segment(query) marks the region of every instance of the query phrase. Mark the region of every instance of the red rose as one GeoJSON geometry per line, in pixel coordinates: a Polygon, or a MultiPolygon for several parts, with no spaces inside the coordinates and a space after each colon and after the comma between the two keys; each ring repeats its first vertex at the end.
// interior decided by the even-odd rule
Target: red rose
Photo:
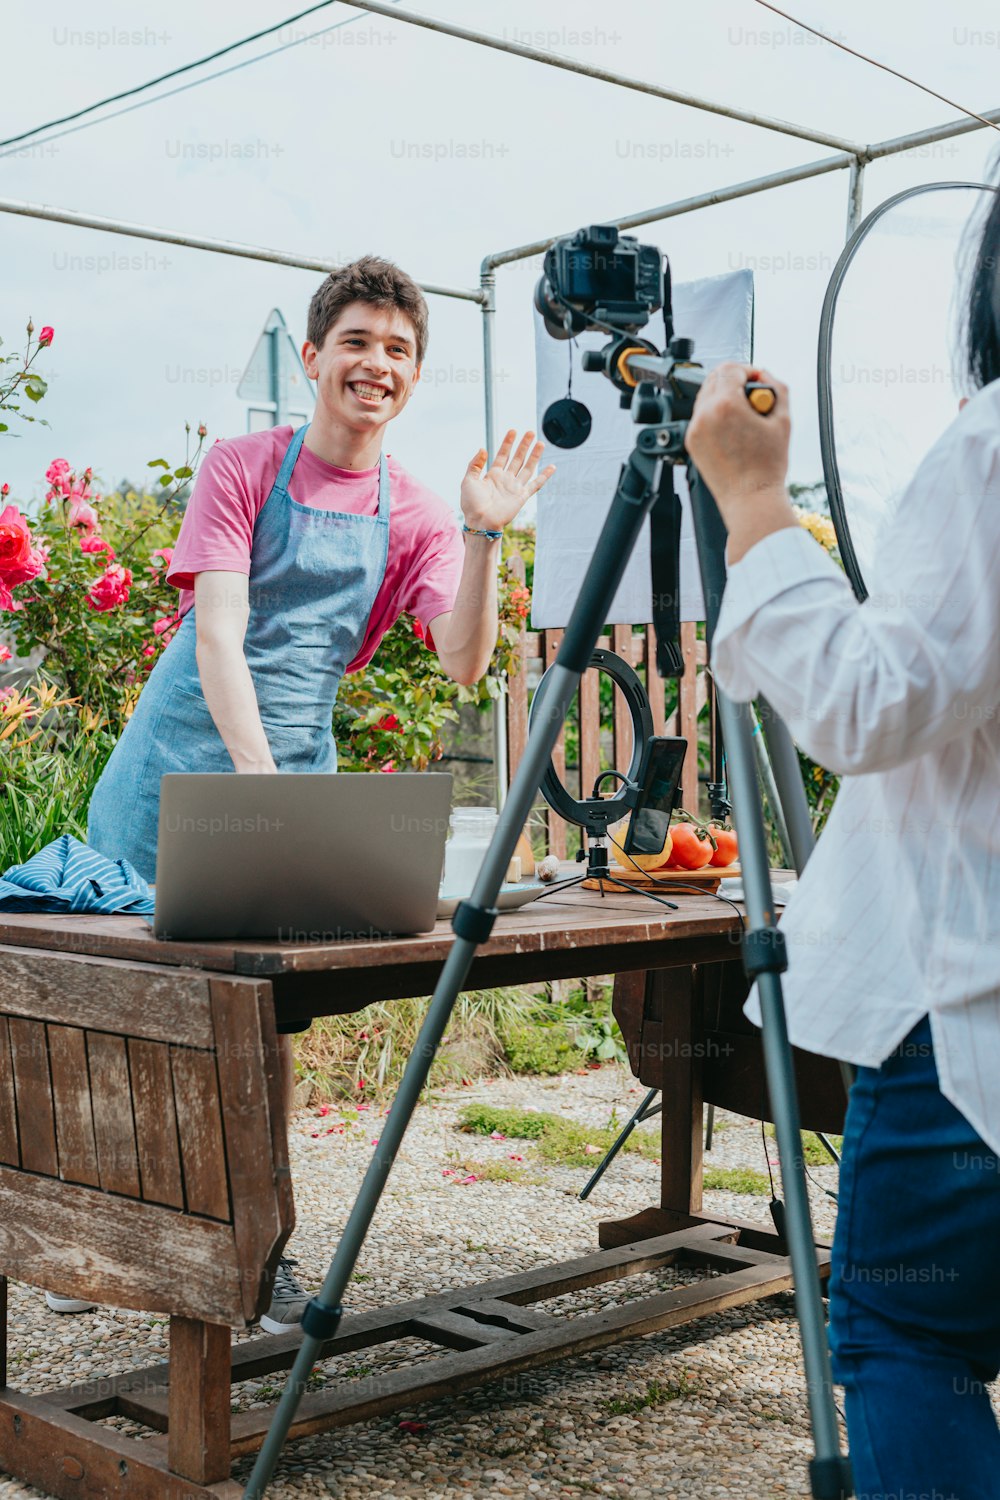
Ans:
{"type": "Polygon", "coordinates": [[[426,634],[425,629],[418,619],[413,618],[413,633],[419,640],[424,641],[426,638],[426,634]]]}
{"type": "Polygon", "coordinates": [[[110,563],[101,577],[95,581],[87,592],[87,602],[92,609],[101,612],[107,612],[125,603],[128,599],[133,576],[131,570],[116,563],[110,563]]]}
{"type": "Polygon", "coordinates": [[[85,553],[107,553],[109,561],[114,559],[116,555],[114,550],[105,539],[95,535],[88,535],[81,539],[80,550],[85,553]]]}
{"type": "Polygon", "coordinates": [[[400,726],[399,720],[395,714],[390,713],[377,721],[375,727],[380,730],[387,731],[397,730],[400,726]]]}
{"type": "Polygon", "coordinates": [[[30,533],[27,521],[15,505],[7,505],[0,513],[0,573],[7,582],[9,588],[14,586],[9,579],[9,574],[21,569],[30,559],[32,550],[30,533]]]}
{"type": "Polygon", "coordinates": [[[40,330],[39,337],[39,347],[46,347],[52,343],[54,336],[54,329],[50,326],[45,326],[40,330]]]}

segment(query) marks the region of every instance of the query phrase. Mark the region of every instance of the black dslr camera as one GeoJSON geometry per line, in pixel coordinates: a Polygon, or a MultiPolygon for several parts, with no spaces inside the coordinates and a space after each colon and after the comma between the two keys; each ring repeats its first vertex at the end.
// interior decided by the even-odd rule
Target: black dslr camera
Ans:
{"type": "Polygon", "coordinates": [[[614,225],[593,225],[554,242],[545,254],[543,274],[535,290],[535,305],[544,319],[546,330],[555,339],[569,339],[589,328],[605,326],[616,331],[637,331],[664,302],[663,255],[657,246],[640,244],[633,236],[622,236],[614,225]]]}

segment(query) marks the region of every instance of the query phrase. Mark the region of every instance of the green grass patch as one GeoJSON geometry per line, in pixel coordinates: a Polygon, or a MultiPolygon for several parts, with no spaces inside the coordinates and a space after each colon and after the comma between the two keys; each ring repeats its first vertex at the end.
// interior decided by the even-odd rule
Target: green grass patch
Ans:
{"type": "MultiPolygon", "coordinates": [[[[811,1131],[803,1131],[801,1134],[803,1159],[807,1165],[822,1166],[836,1165],[831,1157],[815,1133],[811,1131]]],[[[839,1135],[829,1135],[827,1138],[838,1152],[842,1150],[843,1137],[839,1135]]],[[[765,1126],[765,1132],[770,1138],[775,1138],[775,1128],[772,1123],[765,1126]]]]}
{"type": "MultiPolygon", "coordinates": [[[[570,1166],[594,1167],[618,1137],[619,1129],[587,1126],[551,1113],[500,1108],[485,1104],[466,1106],[460,1117],[459,1128],[466,1132],[488,1136],[496,1130],[509,1138],[534,1141],[538,1156],[549,1162],[570,1166]],[[587,1152],[586,1146],[599,1148],[587,1152]]],[[[659,1132],[652,1137],[635,1130],[623,1148],[647,1159],[658,1159],[660,1150],[659,1132]]]]}
{"type": "Polygon", "coordinates": [[[770,1191],[769,1179],[759,1172],[746,1168],[705,1167],[704,1171],[703,1188],[719,1190],[754,1196],[768,1196],[770,1191]]]}
{"type": "Polygon", "coordinates": [[[636,1414],[646,1409],[679,1399],[688,1395],[697,1393],[698,1389],[697,1383],[690,1381],[685,1371],[677,1381],[649,1380],[645,1391],[637,1394],[609,1400],[603,1404],[603,1409],[611,1415],[636,1414]]]}
{"type": "Polygon", "coordinates": [[[485,1161],[468,1158],[452,1153],[449,1157],[449,1165],[452,1170],[465,1176],[474,1175],[478,1181],[490,1182],[515,1183],[522,1185],[540,1185],[545,1179],[523,1166],[504,1160],[485,1161]]]}

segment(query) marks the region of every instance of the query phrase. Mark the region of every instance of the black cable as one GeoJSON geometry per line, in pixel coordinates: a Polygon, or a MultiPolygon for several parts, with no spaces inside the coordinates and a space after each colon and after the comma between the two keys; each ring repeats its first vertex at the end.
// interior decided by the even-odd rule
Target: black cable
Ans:
{"type": "Polygon", "coordinates": [[[57,126],[71,122],[115,102],[128,98],[226,55],[231,52],[282,29],[294,22],[333,4],[337,0],[320,0],[315,4],[270,26],[146,82],[108,97],[65,116],[47,122],[13,137],[0,141],[0,148],[17,144],[57,126]]]}

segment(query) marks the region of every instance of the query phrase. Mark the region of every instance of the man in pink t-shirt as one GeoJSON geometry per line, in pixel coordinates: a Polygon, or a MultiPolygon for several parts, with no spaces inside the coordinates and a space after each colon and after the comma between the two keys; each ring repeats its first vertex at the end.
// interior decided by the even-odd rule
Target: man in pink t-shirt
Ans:
{"type": "MultiPolygon", "coordinates": [[[[303,358],[308,376],[316,382],[316,407],[294,470],[291,492],[298,505],[371,516],[378,512],[379,466],[385,427],[406,406],[418,381],[427,343],[428,306],[415,283],[391,263],[369,256],[328,276],[311,300],[303,358]]],[[[370,661],[382,636],[402,612],[411,612],[423,626],[446,674],[469,685],[484,675],[497,640],[497,566],[502,531],[555,469],[536,470],[544,445],[509,430],[489,468],[484,448],[471,459],[460,488],[461,529],[448,505],[387,456],[391,495],[388,555],[359,646],[346,668],[355,671],[370,661]]],[[[217,442],[205,458],[174,549],[168,580],[179,587],[182,614],[196,601],[198,671],[207,706],[237,772],[276,771],[241,646],[248,616],[255,527],[293,435],[290,426],[217,442]]]]}

